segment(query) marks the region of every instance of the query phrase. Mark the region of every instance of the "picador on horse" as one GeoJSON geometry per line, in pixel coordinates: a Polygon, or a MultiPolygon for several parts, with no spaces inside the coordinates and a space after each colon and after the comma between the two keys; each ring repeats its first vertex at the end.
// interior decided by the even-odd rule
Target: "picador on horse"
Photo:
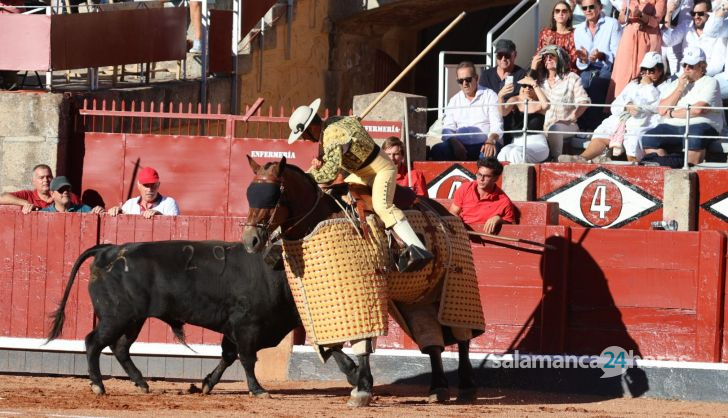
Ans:
{"type": "Polygon", "coordinates": [[[247,191],[250,210],[243,231],[243,243],[249,252],[268,251],[277,237],[281,240],[288,282],[309,340],[324,362],[332,356],[353,387],[349,406],[363,406],[370,402],[373,382],[368,357],[374,350],[376,337],[387,335],[389,314],[431,359],[432,375],[429,400],[436,402],[448,401],[449,393],[441,356],[445,346],[458,343],[459,400],[473,400],[476,387],[469,358],[469,341],[484,331],[483,313],[470,244],[464,224],[435,201],[425,197],[398,199],[395,166],[364,129],[357,117],[334,117],[323,122],[316,113],[321,101],[317,99],[311,105],[298,107],[291,116],[289,143],[301,139],[320,142],[320,152],[308,173],[282,160],[261,165],[248,156],[249,163],[255,175],[247,191]],[[349,173],[344,185],[327,187],[328,194],[321,184],[333,182],[342,170],[349,173]],[[343,343],[349,341],[358,360],[358,365],[342,351],[343,343]]]}
{"type": "Polygon", "coordinates": [[[396,265],[399,271],[404,272],[415,271],[422,268],[433,256],[415,233],[403,212],[394,205],[397,169],[389,158],[368,134],[355,117],[339,117],[328,120],[324,130],[324,123],[317,113],[321,99],[316,99],[308,106],[301,106],[296,109],[288,121],[292,131],[287,142],[291,144],[299,138],[320,143],[319,157],[314,160],[314,164],[309,172],[319,185],[333,182],[341,169],[351,173],[344,181],[350,184],[361,184],[371,187],[372,209],[384,224],[386,228],[391,228],[406,246],[399,255],[396,265]]]}

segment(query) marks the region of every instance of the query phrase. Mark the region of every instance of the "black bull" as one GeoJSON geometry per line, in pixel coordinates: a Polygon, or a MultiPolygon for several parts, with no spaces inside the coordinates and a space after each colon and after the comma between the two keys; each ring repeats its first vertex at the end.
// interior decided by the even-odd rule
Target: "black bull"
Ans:
{"type": "Polygon", "coordinates": [[[54,315],[54,324],[47,340],[58,338],[62,332],[65,316],[64,310],[77,272],[86,259],[94,257],[89,285],[89,292],[98,320],[95,327],[85,338],[89,375],[93,391],[98,394],[105,393],[99,367],[99,358],[102,350],[108,346],[136,386],[146,393],[148,384],[129,356],[129,350],[147,318],[154,317],[167,323],[180,341],[184,343],[183,323],[197,325],[223,334],[221,363],[203,380],[203,392],[208,393],[218,382],[224,371],[239,356],[245,372],[250,393],[257,396],[268,396],[255,377],[254,369],[257,350],[276,346],[300,321],[284,272],[269,267],[260,254],[248,254],[240,243],[209,241],[166,241],[117,245],[98,245],[85,251],[74,264],[62,299],[54,315]]]}

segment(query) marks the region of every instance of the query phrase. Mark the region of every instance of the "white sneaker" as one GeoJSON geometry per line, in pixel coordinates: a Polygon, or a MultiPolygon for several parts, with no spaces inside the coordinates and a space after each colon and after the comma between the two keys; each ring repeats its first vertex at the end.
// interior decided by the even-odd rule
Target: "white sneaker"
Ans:
{"type": "Polygon", "coordinates": [[[194,54],[201,54],[202,50],[201,49],[201,41],[196,39],[196,40],[193,41],[193,45],[192,46],[188,52],[194,54]]]}

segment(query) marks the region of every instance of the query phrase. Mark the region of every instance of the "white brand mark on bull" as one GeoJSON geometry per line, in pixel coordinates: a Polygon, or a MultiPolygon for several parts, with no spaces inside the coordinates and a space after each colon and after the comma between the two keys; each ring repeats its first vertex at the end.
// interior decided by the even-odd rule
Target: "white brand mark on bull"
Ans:
{"type": "Polygon", "coordinates": [[[258,151],[254,150],[250,152],[253,158],[257,157],[264,158],[280,158],[285,157],[288,159],[296,159],[296,154],[292,151],[258,151]]]}

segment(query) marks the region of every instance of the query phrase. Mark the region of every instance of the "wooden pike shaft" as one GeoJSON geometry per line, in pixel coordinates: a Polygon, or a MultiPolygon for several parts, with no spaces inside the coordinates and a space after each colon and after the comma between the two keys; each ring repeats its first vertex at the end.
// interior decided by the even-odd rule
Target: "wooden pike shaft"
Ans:
{"type": "Polygon", "coordinates": [[[496,235],[479,232],[471,231],[467,231],[468,235],[478,236],[491,239],[513,242],[522,243],[543,247],[547,249],[554,250],[558,249],[555,246],[548,244],[517,238],[496,235]]]}
{"type": "Polygon", "coordinates": [[[361,114],[356,117],[360,120],[363,119],[394,87],[437,43],[458,23],[463,19],[466,13],[463,11],[434,39],[430,43],[426,48],[422,50],[418,56],[413,59],[407,67],[403,69],[401,73],[393,80],[361,114]]]}

